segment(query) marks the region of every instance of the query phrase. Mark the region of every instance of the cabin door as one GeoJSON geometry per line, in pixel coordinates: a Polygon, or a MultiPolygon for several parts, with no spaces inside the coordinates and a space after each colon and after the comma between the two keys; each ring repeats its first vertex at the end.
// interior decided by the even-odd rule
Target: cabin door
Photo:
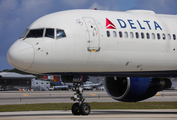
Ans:
{"type": "Polygon", "coordinates": [[[99,46],[100,44],[99,31],[97,26],[96,23],[93,18],[89,17],[83,17],[83,19],[86,25],[87,29],[87,34],[88,48],[87,47],[88,51],[94,52],[98,52],[100,50],[100,46],[99,46]]]}

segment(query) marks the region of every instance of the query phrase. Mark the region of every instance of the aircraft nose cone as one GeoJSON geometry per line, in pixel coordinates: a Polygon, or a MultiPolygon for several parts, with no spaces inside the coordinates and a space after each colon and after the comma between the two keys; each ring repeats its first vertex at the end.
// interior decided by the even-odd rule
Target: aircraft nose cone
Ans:
{"type": "Polygon", "coordinates": [[[7,59],[10,64],[14,67],[21,70],[26,70],[32,65],[34,57],[34,50],[32,46],[32,45],[29,44],[29,43],[22,41],[19,40],[17,41],[12,45],[8,51],[7,55],[7,59]]]}

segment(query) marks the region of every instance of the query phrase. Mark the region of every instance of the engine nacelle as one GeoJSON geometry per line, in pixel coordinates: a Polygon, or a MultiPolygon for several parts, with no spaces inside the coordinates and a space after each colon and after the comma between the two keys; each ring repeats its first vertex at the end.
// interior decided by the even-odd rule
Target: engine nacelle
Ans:
{"type": "Polygon", "coordinates": [[[104,85],[107,92],[113,99],[126,102],[134,102],[143,100],[149,98],[153,96],[159,91],[161,91],[165,89],[170,88],[172,84],[171,80],[166,78],[151,78],[133,77],[106,77],[104,81],[104,85]]]}

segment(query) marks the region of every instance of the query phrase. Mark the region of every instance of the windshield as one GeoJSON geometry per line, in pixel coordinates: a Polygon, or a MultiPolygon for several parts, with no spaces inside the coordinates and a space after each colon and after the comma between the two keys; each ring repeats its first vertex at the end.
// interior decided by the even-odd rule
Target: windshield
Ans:
{"type": "Polygon", "coordinates": [[[24,38],[29,30],[30,29],[26,29],[22,35],[21,34],[20,38],[24,38]]]}
{"type": "Polygon", "coordinates": [[[43,33],[44,29],[36,29],[34,30],[30,30],[30,31],[26,37],[27,38],[34,38],[43,37],[43,33]]]}
{"type": "Polygon", "coordinates": [[[54,38],[54,29],[50,28],[47,28],[46,30],[45,37],[54,38]]]}

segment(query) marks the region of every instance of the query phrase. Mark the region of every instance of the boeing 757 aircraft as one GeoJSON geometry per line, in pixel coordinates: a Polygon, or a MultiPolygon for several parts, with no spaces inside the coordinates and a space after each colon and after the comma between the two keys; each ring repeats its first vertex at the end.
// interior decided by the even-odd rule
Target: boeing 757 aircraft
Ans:
{"type": "Polygon", "coordinates": [[[52,75],[62,75],[63,82],[73,82],[73,91],[75,91],[74,97],[70,97],[75,101],[79,101],[72,105],[72,113],[75,115],[88,115],[90,112],[90,108],[89,104],[84,102],[83,91],[83,83],[88,76],[105,76],[104,84],[107,92],[113,99],[126,102],[134,102],[143,100],[152,97],[159,91],[169,88],[171,85],[171,77],[177,77],[177,15],[168,15],[156,14],[155,12],[146,10],[132,10],[123,12],[119,12],[96,10],[68,10],[70,11],[65,11],[53,13],[40,18],[31,24],[17,41],[8,49],[7,58],[8,62],[14,67],[20,70],[30,73],[52,75]]]}

